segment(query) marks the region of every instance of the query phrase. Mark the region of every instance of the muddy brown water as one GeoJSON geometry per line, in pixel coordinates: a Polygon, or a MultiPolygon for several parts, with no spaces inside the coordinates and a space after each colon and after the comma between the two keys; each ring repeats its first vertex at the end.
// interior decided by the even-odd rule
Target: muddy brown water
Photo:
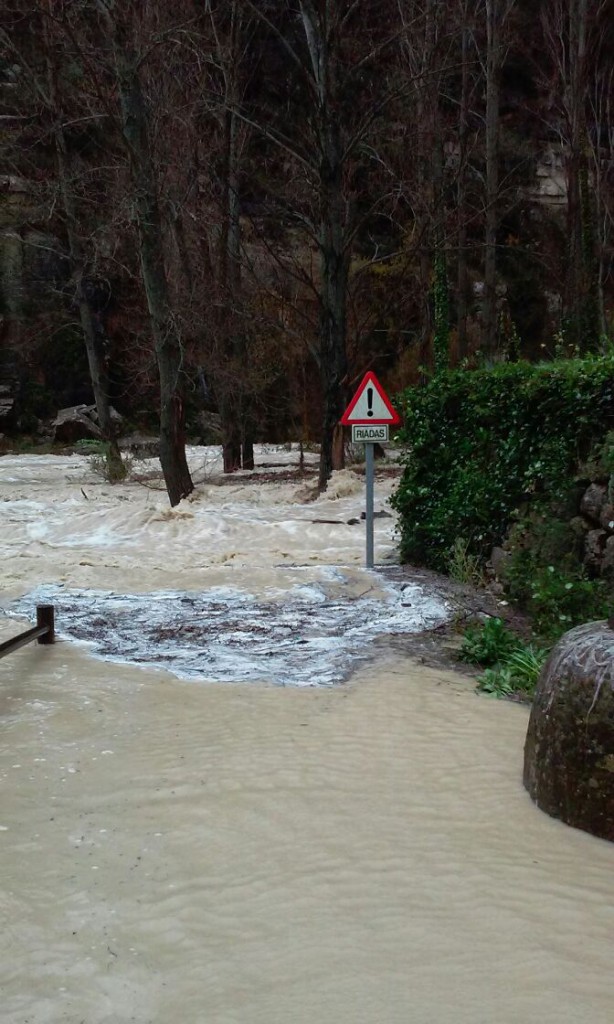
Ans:
{"type": "MultiPolygon", "coordinates": [[[[577,1024],[611,1024],[614,1002],[614,846],[562,825],[536,810],[521,785],[522,753],[528,709],[475,696],[472,680],[418,664],[378,643],[374,661],[360,667],[346,684],[325,689],[186,683],[164,672],[98,661],[72,642],[49,647],[31,645],[0,662],[0,912],[0,1019],[7,1024],[168,1024],[577,1024]]],[[[5,553],[11,595],[58,575],[60,531],[5,553]]],[[[139,549],[106,546],[103,560],[81,538],[68,582],[88,583],[96,577],[96,558],[115,587],[130,576],[123,559],[137,559],[139,549]]],[[[14,634],[23,624],[0,617],[0,640],[14,634]]],[[[185,580],[194,574],[187,551],[185,580]]]]}

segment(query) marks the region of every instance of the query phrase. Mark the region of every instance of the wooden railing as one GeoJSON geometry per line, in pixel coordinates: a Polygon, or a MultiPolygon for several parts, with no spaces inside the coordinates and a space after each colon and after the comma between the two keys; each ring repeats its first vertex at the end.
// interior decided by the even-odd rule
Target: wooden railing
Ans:
{"type": "Polygon", "coordinates": [[[30,629],[0,644],[0,658],[13,652],[32,641],[36,639],[39,644],[51,644],[55,642],[54,621],[54,605],[41,605],[36,607],[37,624],[30,629]]]}

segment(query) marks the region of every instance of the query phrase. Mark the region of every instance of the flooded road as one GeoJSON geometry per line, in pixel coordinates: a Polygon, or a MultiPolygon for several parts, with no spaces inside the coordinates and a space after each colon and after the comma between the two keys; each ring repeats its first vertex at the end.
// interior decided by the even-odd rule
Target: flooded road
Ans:
{"type": "MultiPolygon", "coordinates": [[[[474,695],[472,681],[392,655],[380,639],[375,661],[359,664],[346,684],[323,687],[187,681],[158,668],[121,665],[98,659],[72,642],[27,647],[0,662],[0,848],[1,894],[0,1019],[7,1024],[168,1024],[529,1024],[610,1024],[614,999],[614,847],[549,819],[533,806],[521,785],[522,750],[528,710],[474,695]]],[[[107,588],[121,594],[155,590],[173,566],[173,588],[187,591],[215,581],[262,593],[291,563],[309,566],[308,553],[320,551],[312,582],[322,586],[321,566],[343,565],[356,584],[362,558],[360,528],[312,523],[315,518],[344,520],[359,514],[361,495],[348,479],[339,481],[342,494],[305,506],[290,484],[256,485],[206,486],[188,507],[192,520],[163,516],[162,499],[130,485],[117,490],[94,484],[81,463],[31,465],[22,457],[0,471],[0,550],[6,567],[4,607],[41,584],[107,588]],[[287,544],[289,515],[307,525],[287,544]],[[233,570],[218,559],[238,549],[233,570]],[[251,529],[257,541],[251,568],[248,547],[251,529]]],[[[393,557],[392,520],[378,521],[379,554],[393,557]]],[[[0,616],[0,640],[23,628],[21,621],[0,616]]]]}

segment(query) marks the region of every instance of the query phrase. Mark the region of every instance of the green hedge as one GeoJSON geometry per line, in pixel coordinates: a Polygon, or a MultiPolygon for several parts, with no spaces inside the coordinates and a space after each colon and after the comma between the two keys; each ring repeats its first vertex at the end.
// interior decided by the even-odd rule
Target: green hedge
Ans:
{"type": "Polygon", "coordinates": [[[492,546],[501,542],[518,506],[531,497],[546,496],[550,499],[568,490],[579,464],[614,425],[614,358],[606,357],[541,364],[503,364],[492,369],[441,372],[424,387],[407,390],[398,397],[397,405],[405,421],[398,437],[405,446],[405,471],[392,502],[400,514],[401,559],[445,570],[454,543],[461,537],[472,554],[486,558],[492,546]]]}

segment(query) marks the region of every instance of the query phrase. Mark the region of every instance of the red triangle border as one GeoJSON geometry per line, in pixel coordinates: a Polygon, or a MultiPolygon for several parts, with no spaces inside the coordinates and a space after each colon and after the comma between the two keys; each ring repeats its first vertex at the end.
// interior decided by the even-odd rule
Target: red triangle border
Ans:
{"type": "Polygon", "coordinates": [[[396,411],[392,406],[390,400],[376,376],[372,371],[368,371],[365,375],[362,381],[345,411],[340,421],[341,425],[348,426],[355,424],[358,425],[384,425],[395,426],[401,423],[400,417],[396,411]],[[352,411],[357,404],[364,390],[369,384],[373,387],[388,410],[391,414],[392,419],[351,419],[352,411]]]}

